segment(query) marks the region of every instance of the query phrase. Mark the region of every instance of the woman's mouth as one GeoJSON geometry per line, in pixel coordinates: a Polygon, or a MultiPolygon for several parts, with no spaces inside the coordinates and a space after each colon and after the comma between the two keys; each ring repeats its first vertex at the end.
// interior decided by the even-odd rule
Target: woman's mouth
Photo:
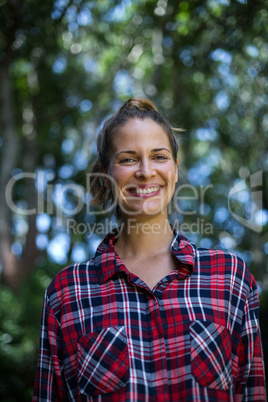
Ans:
{"type": "Polygon", "coordinates": [[[153,187],[148,187],[144,188],[138,187],[129,188],[128,191],[132,194],[136,196],[142,196],[153,195],[158,194],[161,188],[160,186],[151,186],[153,187]]]}

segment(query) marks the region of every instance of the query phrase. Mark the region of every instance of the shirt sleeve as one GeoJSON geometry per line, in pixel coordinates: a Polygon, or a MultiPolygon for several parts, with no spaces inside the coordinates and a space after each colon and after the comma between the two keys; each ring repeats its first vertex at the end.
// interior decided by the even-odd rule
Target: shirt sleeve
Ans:
{"type": "Polygon", "coordinates": [[[62,374],[62,360],[60,357],[61,353],[60,346],[60,325],[50,305],[46,293],[43,307],[41,324],[40,347],[36,372],[33,396],[32,402],[40,402],[68,400],[64,378],[62,374]]]}
{"type": "Polygon", "coordinates": [[[241,401],[245,402],[250,401],[266,401],[265,377],[263,352],[262,347],[259,323],[259,302],[256,282],[254,278],[252,278],[252,285],[246,301],[243,319],[243,324],[238,353],[239,363],[235,397],[236,402],[241,401]]]}

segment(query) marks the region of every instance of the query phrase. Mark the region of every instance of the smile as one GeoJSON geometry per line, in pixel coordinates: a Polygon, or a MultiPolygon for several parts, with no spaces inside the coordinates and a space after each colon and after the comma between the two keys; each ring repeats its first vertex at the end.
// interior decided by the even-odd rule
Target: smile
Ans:
{"type": "Polygon", "coordinates": [[[145,194],[150,194],[158,192],[160,189],[159,185],[154,187],[142,188],[132,188],[129,190],[131,193],[140,195],[145,194]]]}

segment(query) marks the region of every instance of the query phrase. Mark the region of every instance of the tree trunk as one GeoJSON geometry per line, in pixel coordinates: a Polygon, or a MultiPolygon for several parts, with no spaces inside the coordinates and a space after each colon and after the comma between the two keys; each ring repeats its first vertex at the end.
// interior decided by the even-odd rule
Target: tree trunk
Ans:
{"type": "Polygon", "coordinates": [[[12,240],[11,227],[11,211],[6,201],[5,194],[5,190],[9,180],[10,180],[12,171],[16,166],[17,157],[19,148],[19,142],[14,119],[11,84],[10,82],[7,63],[2,62],[0,65],[0,122],[3,140],[0,179],[0,255],[2,266],[2,278],[3,282],[15,290],[19,284],[20,278],[20,271],[19,262],[16,257],[11,251],[12,240]]]}

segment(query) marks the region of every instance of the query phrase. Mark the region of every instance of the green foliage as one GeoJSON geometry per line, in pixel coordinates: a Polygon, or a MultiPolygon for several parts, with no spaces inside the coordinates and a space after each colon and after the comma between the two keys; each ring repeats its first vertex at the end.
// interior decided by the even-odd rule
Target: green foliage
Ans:
{"type": "Polygon", "coordinates": [[[59,267],[52,265],[42,269],[36,269],[27,279],[23,284],[19,293],[15,295],[10,289],[3,285],[0,285],[0,359],[1,363],[0,368],[0,399],[5,402],[30,401],[31,399],[38,354],[41,316],[41,312],[45,289],[48,286],[59,267]]]}

